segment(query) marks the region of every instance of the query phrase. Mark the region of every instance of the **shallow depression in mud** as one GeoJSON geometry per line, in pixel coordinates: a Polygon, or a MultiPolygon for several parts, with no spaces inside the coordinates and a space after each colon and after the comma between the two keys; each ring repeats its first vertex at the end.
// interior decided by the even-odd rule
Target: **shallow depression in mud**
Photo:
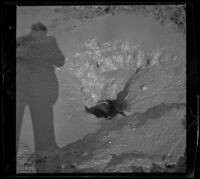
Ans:
{"type": "MultiPolygon", "coordinates": [[[[84,42],[89,40],[95,38],[100,41],[108,42],[112,41],[128,39],[130,43],[134,43],[135,46],[140,45],[143,49],[154,50],[163,46],[161,45],[168,45],[169,41],[174,45],[170,48],[175,50],[180,53],[178,48],[181,44],[176,40],[178,38],[175,33],[171,33],[169,29],[163,27],[156,22],[136,14],[136,15],[127,16],[123,15],[115,17],[116,16],[107,16],[103,17],[95,18],[85,24],[79,29],[69,32],[65,34],[64,30],[62,33],[57,33],[55,29],[55,35],[62,50],[65,55],[69,56],[70,54],[67,49],[69,49],[78,53],[78,47],[84,46],[84,42]],[[179,46],[175,45],[179,43],[179,46]],[[177,38],[172,38],[176,36],[177,38]]],[[[55,130],[60,132],[55,132],[61,137],[57,137],[59,143],[70,143],[73,139],[66,140],[69,138],[82,138],[82,137],[87,130],[94,131],[90,128],[95,124],[90,125],[83,119],[89,117],[82,117],[79,120],[80,114],[75,113],[82,111],[84,104],[80,104],[78,100],[69,98],[66,93],[71,93],[74,89],[79,92],[81,85],[73,75],[69,76],[69,72],[68,72],[63,68],[56,71],[58,78],[58,80],[61,81],[60,86],[60,92],[58,101],[54,108],[55,108],[55,130]],[[79,137],[71,137],[75,135],[73,132],[75,128],[78,129],[81,125],[86,126],[81,129],[85,132],[80,132],[79,137]],[[72,125],[77,127],[68,127],[72,125]],[[73,89],[71,91],[67,88],[73,89]],[[70,109],[69,106],[73,106],[70,109]],[[68,114],[67,111],[71,111],[68,114]],[[66,106],[66,102],[68,103],[66,106]]],[[[112,73],[111,73],[109,77],[112,78],[112,73]]],[[[76,96],[76,94],[71,94],[72,96],[76,96]]],[[[26,116],[29,114],[25,114],[26,116]]]]}
{"type": "MultiPolygon", "coordinates": [[[[85,144],[85,148],[74,150],[83,153],[88,153],[87,149],[91,149],[92,153],[99,154],[97,145],[104,150],[102,155],[107,155],[112,154],[119,155],[124,152],[137,151],[150,155],[155,153],[166,154],[170,148],[170,144],[177,143],[174,142],[183,131],[176,113],[177,112],[170,112],[180,104],[184,103],[185,96],[184,92],[185,48],[185,40],[182,34],[176,31],[169,25],[163,26],[150,17],[146,17],[138,13],[128,14],[130,15],[120,14],[115,16],[109,15],[105,15],[86,20],[83,24],[79,23],[75,28],[68,28],[74,23],[73,20],[68,23],[58,23],[49,33],[55,36],[57,41],[58,45],[65,57],[65,65],[55,70],[59,85],[59,93],[57,101],[54,107],[54,129],[57,143],[59,147],[65,147],[67,151],[73,151],[72,147],[67,147],[68,144],[77,145],[85,144]],[[98,101],[107,99],[112,100],[116,99],[119,93],[125,89],[126,92],[121,95],[121,98],[130,100],[130,103],[125,112],[127,116],[117,115],[110,121],[106,121],[102,118],[96,118],[95,115],[85,112],[85,106],[90,107],[96,105],[98,101]],[[166,125],[169,129],[160,130],[158,125],[166,125]],[[167,131],[174,135],[167,138],[167,131]],[[114,137],[108,137],[112,132],[114,137]],[[154,138],[161,142],[157,144],[154,138]],[[175,125],[170,127],[170,122],[175,125]],[[99,139],[108,138],[104,141],[99,139]],[[173,115],[176,119],[173,122],[173,115]],[[158,122],[152,119],[158,119],[158,122]],[[160,134],[160,138],[156,133],[160,134]],[[155,143],[154,147],[151,143],[155,143]],[[160,152],[165,148],[164,152],[160,152]],[[141,70],[136,70],[141,67],[141,70]]],[[[28,108],[26,108],[23,118],[23,124],[21,132],[21,144],[27,146],[32,151],[34,151],[34,147],[31,118],[28,108]]],[[[34,14],[34,11],[17,22],[21,25],[20,35],[27,32],[28,24],[37,20],[42,13],[43,15],[42,22],[51,23],[51,17],[46,15],[52,9],[43,10],[39,16],[39,9],[34,14]],[[25,18],[28,22],[22,22],[25,18]]],[[[183,143],[176,145],[184,146],[184,141],[183,143]]],[[[174,155],[178,155],[178,148],[174,155]]],[[[184,153],[181,147],[180,154],[184,153]]],[[[76,154],[73,154],[76,162],[76,154]]],[[[53,18],[54,13],[50,12],[53,18]]],[[[80,169],[85,168],[80,165],[80,169]]]]}

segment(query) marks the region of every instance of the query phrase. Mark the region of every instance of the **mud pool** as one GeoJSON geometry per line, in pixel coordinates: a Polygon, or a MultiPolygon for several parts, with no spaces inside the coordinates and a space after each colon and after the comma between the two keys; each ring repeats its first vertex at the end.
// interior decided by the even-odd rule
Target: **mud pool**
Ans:
{"type": "MultiPolygon", "coordinates": [[[[185,130],[181,120],[185,120],[186,90],[185,84],[186,58],[185,34],[177,30],[172,23],[161,24],[150,16],[145,16],[139,12],[127,13],[120,13],[116,15],[106,14],[89,19],[83,20],[69,14],[66,21],[66,13],[59,13],[54,10],[61,7],[18,7],[17,26],[17,37],[28,33],[31,24],[40,20],[50,28],[49,35],[55,36],[59,46],[65,57],[65,65],[55,71],[59,82],[59,97],[54,109],[54,125],[56,141],[61,151],[57,153],[60,157],[59,162],[61,166],[60,172],[84,172],[150,172],[155,165],[163,171],[172,172],[176,171],[176,167],[171,170],[166,169],[167,164],[176,165],[184,155],[186,145],[185,130]],[[130,103],[125,117],[119,115],[110,121],[105,121],[85,112],[83,106],[93,106],[98,100],[107,99],[115,99],[118,93],[122,90],[129,79],[131,79],[128,98],[136,96],[130,103]],[[135,75],[138,68],[142,69],[135,75]]],[[[23,125],[21,130],[20,143],[17,165],[19,173],[34,172],[34,160],[32,156],[34,152],[34,141],[30,114],[27,107],[23,117],[23,125]]],[[[50,156],[49,163],[56,162],[50,156]]]]}

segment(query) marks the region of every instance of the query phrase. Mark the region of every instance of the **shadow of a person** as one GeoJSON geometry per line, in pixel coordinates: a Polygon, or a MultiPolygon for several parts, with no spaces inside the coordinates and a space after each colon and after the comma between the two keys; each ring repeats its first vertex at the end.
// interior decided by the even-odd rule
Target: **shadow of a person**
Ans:
{"type": "MultiPolygon", "coordinates": [[[[50,151],[55,151],[58,147],[55,140],[54,125],[53,126],[54,119],[53,110],[53,106],[56,102],[58,97],[58,82],[57,78],[55,74],[55,67],[61,67],[64,65],[65,59],[57,44],[55,38],[51,36],[47,36],[47,29],[42,23],[38,22],[38,23],[32,25],[30,34],[21,37],[17,39],[17,60],[16,91],[17,89],[16,96],[16,136],[17,148],[18,150],[20,131],[22,123],[23,114],[26,106],[28,106],[30,111],[33,126],[35,149],[35,154],[47,153],[46,154],[50,151]]],[[[40,169],[43,167],[36,161],[36,171],[41,172],[53,172],[51,167],[47,169],[47,165],[45,169],[40,169]]]]}

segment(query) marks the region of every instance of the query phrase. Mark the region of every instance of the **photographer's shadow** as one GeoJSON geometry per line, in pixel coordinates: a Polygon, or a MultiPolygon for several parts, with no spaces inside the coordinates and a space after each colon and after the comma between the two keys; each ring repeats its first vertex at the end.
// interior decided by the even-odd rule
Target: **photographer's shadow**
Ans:
{"type": "Polygon", "coordinates": [[[53,156],[52,160],[56,160],[54,158],[58,156],[52,155],[58,148],[55,140],[54,125],[54,120],[53,107],[56,102],[58,98],[58,81],[55,72],[55,67],[61,67],[64,65],[65,59],[63,55],[59,49],[55,38],[50,36],[46,36],[47,30],[45,26],[41,23],[37,23],[32,25],[32,29],[31,33],[18,39],[17,42],[17,83],[16,88],[17,92],[16,97],[16,134],[17,148],[18,150],[20,132],[24,111],[26,106],[28,106],[30,111],[32,122],[34,135],[35,151],[36,156],[37,154],[36,164],[36,168],[37,172],[54,172],[55,168],[56,161],[48,161],[46,160],[51,160],[51,156],[53,156]]]}

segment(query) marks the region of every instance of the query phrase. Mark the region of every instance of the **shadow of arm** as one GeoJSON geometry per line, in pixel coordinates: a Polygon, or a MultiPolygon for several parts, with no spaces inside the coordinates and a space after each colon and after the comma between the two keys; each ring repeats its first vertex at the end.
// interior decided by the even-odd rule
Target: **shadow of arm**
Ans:
{"type": "Polygon", "coordinates": [[[55,38],[53,37],[49,37],[50,39],[50,43],[49,41],[50,46],[49,51],[49,60],[51,60],[51,61],[56,67],[60,67],[64,66],[65,61],[65,57],[59,48],[55,38]]]}

